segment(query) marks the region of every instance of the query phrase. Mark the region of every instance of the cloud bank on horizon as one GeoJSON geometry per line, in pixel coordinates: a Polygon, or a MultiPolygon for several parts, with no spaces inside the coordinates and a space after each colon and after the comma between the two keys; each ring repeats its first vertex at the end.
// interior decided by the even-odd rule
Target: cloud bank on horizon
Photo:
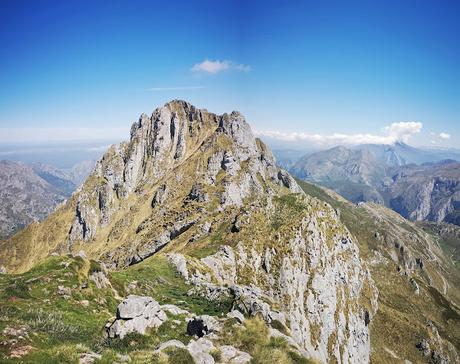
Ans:
{"type": "Polygon", "coordinates": [[[366,133],[349,134],[335,133],[327,135],[321,134],[313,134],[294,132],[289,133],[277,131],[255,131],[256,136],[264,137],[284,142],[300,142],[305,141],[320,146],[332,146],[340,144],[347,145],[370,144],[393,144],[398,141],[408,143],[412,136],[421,132],[423,125],[421,122],[396,122],[384,127],[381,135],[366,133]]]}

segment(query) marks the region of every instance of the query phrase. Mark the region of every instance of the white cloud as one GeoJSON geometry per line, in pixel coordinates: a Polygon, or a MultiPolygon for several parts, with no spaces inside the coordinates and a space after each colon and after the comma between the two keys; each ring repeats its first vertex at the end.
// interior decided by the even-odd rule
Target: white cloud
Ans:
{"type": "Polygon", "coordinates": [[[387,137],[395,141],[402,141],[407,143],[411,136],[420,132],[423,126],[423,124],[419,122],[399,122],[397,123],[393,123],[383,129],[387,133],[387,137]]]}
{"type": "Polygon", "coordinates": [[[196,64],[190,69],[194,72],[213,74],[217,74],[224,71],[233,70],[244,72],[249,72],[251,69],[249,65],[239,64],[226,60],[221,61],[219,60],[209,60],[207,59],[202,62],[196,64]]]}
{"type": "Polygon", "coordinates": [[[443,132],[442,131],[439,135],[439,138],[446,140],[451,138],[451,135],[447,133],[443,132]]]}
{"type": "Polygon", "coordinates": [[[191,90],[196,90],[203,89],[206,87],[202,86],[180,86],[176,87],[154,87],[146,89],[146,91],[172,91],[191,90]]]}
{"type": "Polygon", "coordinates": [[[411,136],[420,132],[423,126],[423,124],[419,122],[401,122],[397,123],[393,123],[383,129],[383,135],[368,134],[346,134],[336,133],[328,135],[300,133],[296,132],[288,133],[276,131],[256,131],[256,135],[287,142],[298,142],[304,141],[319,145],[333,145],[342,144],[346,145],[367,144],[392,144],[398,141],[408,142],[411,136]]]}

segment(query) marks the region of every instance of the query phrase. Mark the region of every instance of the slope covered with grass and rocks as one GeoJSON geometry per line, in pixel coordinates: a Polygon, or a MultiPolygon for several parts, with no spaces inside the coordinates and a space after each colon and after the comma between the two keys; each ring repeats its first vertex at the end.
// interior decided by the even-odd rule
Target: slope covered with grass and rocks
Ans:
{"type": "Polygon", "coordinates": [[[388,210],[368,205],[358,208],[311,185],[299,185],[288,173],[277,167],[271,151],[255,137],[241,113],[217,115],[177,99],[157,109],[149,116],[143,114],[132,127],[130,141],[111,147],[82,186],[69,200],[42,223],[34,224],[0,245],[0,261],[8,273],[0,277],[2,296],[2,350],[5,360],[38,361],[41,355],[57,361],[82,362],[239,363],[307,363],[312,361],[345,363],[390,362],[396,358],[423,361],[433,358],[456,360],[457,286],[439,268],[453,273],[441,250],[405,220],[388,214],[388,210]],[[430,314],[425,297],[428,291],[432,298],[438,292],[436,307],[453,311],[448,319],[433,313],[429,328],[421,316],[430,314]],[[406,303],[422,312],[411,324],[404,320],[412,314],[406,303]],[[405,333],[417,333],[417,343],[405,333]]]}

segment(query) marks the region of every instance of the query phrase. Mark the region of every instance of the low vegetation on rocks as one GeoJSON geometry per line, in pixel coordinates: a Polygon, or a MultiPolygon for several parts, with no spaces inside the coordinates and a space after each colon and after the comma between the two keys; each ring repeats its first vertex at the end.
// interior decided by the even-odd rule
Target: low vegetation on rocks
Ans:
{"type": "MultiPolygon", "coordinates": [[[[111,285],[100,289],[90,278],[91,272],[101,264],[81,257],[66,256],[62,257],[51,257],[27,273],[16,275],[0,274],[0,361],[6,363],[35,363],[39,362],[54,363],[101,363],[124,362],[139,363],[190,363],[191,354],[184,348],[199,337],[187,334],[187,323],[198,314],[209,315],[222,323],[221,331],[212,335],[213,348],[208,353],[217,364],[228,356],[246,358],[254,363],[271,363],[271,358],[279,358],[279,363],[310,363],[295,352],[283,338],[270,337],[270,327],[259,317],[246,319],[240,314],[240,320],[226,316],[231,308],[231,301],[221,305],[188,293],[190,287],[165,257],[159,256],[120,272],[109,273],[107,278],[111,285]],[[132,302],[141,291],[148,303],[155,302],[164,314],[162,322],[139,332],[135,330],[122,335],[108,335],[122,304],[132,302]],[[161,344],[173,340],[180,346],[171,346],[159,352],[154,352],[161,344]],[[123,302],[119,294],[128,295],[123,302]],[[62,287],[70,288],[62,295],[62,287]]],[[[126,312],[136,314],[136,305],[120,314],[126,318],[126,312]]]]}

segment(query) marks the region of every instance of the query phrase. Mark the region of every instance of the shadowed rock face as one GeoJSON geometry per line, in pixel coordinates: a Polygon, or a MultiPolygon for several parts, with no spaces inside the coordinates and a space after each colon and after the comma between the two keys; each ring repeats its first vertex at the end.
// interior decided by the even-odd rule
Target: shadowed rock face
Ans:
{"type": "Polygon", "coordinates": [[[393,182],[387,189],[389,197],[389,207],[400,213],[405,217],[411,220],[421,221],[448,222],[459,225],[460,223],[460,163],[453,161],[447,161],[439,163],[416,166],[412,165],[399,170],[393,175],[393,182]]]}

